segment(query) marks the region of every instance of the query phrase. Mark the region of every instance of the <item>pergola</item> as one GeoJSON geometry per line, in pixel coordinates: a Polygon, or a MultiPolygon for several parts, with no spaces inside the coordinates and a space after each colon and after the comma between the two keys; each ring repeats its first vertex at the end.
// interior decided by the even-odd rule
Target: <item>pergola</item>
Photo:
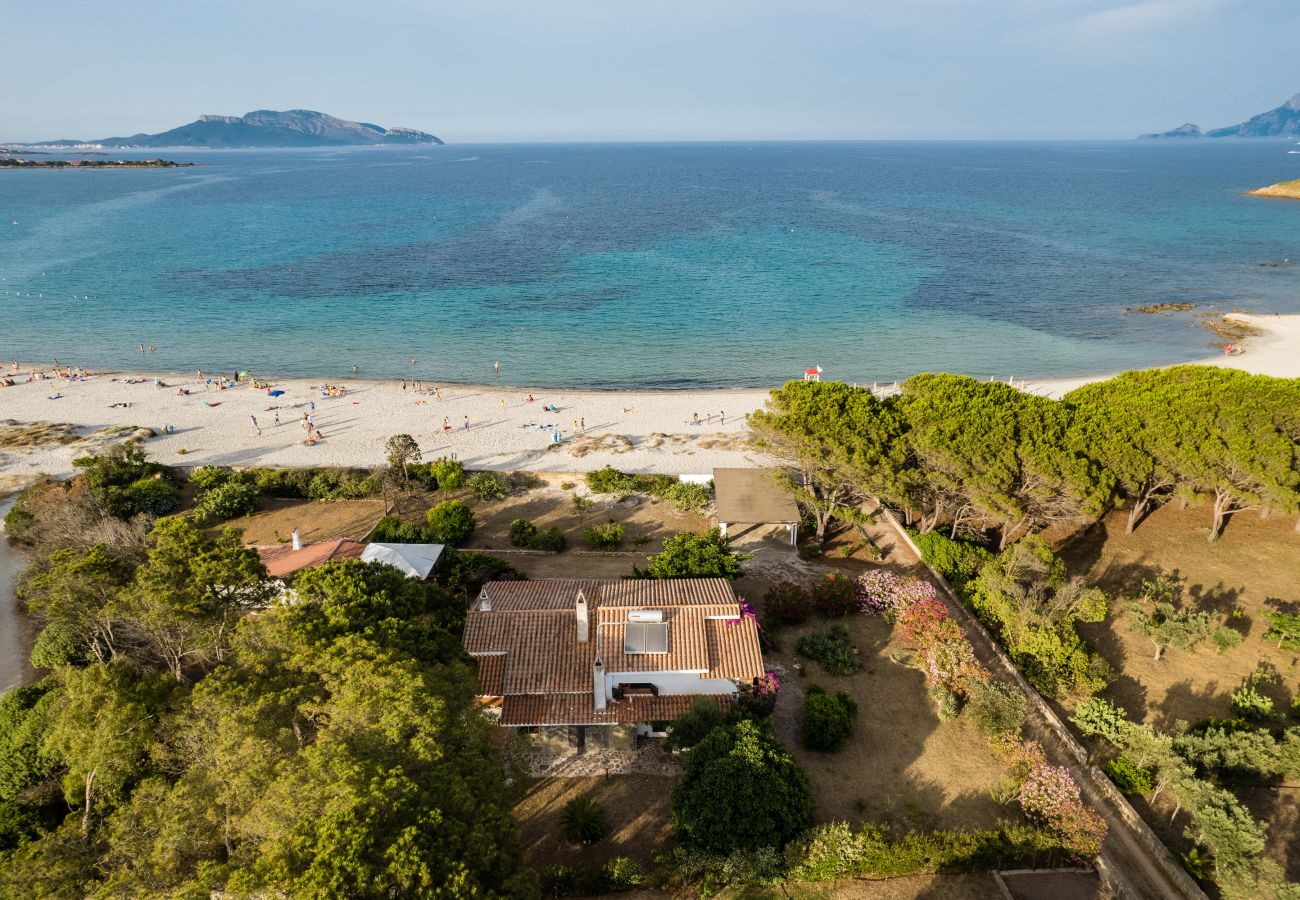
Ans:
{"type": "Polygon", "coordinates": [[[793,495],[779,482],[777,470],[756,468],[719,468],[713,470],[716,516],[723,536],[727,536],[729,525],[781,524],[788,528],[791,545],[796,546],[800,516],[793,495]]]}

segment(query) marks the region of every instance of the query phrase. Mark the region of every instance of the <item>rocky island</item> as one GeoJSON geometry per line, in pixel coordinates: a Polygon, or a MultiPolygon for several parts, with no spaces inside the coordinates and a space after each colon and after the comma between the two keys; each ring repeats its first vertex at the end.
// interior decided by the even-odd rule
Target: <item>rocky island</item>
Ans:
{"type": "Polygon", "coordinates": [[[1280,106],[1237,124],[1204,132],[1195,124],[1187,123],[1169,131],[1143,135],[1143,139],[1171,139],[1238,137],[1259,138],[1300,136],[1300,92],[1280,106]]]}
{"type": "Polygon", "coordinates": [[[256,110],[242,116],[202,115],[196,121],[156,134],[140,133],[128,136],[103,138],[93,140],[65,139],[10,146],[37,147],[61,147],[83,149],[166,147],[227,148],[291,148],[345,146],[438,145],[445,143],[434,135],[414,129],[401,127],[385,128],[375,124],[345,120],[312,110],[295,109],[286,111],[256,110]]]}
{"type": "Polygon", "coordinates": [[[1255,196],[1300,200],[1300,179],[1287,181],[1249,191],[1248,194],[1255,196]]]}

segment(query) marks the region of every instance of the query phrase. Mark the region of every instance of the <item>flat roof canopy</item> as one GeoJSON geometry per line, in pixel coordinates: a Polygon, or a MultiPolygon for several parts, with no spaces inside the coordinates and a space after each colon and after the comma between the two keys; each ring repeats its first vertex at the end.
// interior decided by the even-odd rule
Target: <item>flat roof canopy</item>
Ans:
{"type": "Polygon", "coordinates": [[[800,522],[800,516],[797,505],[791,492],[779,482],[779,472],[774,469],[752,468],[719,468],[713,470],[714,478],[716,519],[722,523],[750,524],[771,523],[790,524],[800,522]]]}

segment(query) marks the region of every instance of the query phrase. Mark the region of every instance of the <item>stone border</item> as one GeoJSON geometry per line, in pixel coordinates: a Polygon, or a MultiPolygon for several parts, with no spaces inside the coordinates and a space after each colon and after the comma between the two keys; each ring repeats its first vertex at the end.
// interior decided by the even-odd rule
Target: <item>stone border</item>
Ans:
{"type": "MultiPolygon", "coordinates": [[[[976,616],[962,603],[946,579],[925,561],[918,547],[890,510],[881,505],[877,512],[909,547],[942,590],[966,631],[978,634],[993,653],[1003,671],[1027,698],[1033,710],[1055,738],[1073,758],[1071,767],[1077,775],[1081,775],[1080,786],[1093,804],[1104,808],[1108,821],[1122,825],[1139,850],[1145,852],[1167,881],[1165,886],[1177,892],[1161,892],[1166,896],[1208,900],[1207,895],[1184,870],[1168,849],[1104,773],[1090,762],[1087,751],[1043,697],[1027,682],[1006,653],[976,616]]],[[[1147,897],[1147,892],[1136,890],[1129,873],[1120,872],[1120,860],[1107,860],[1105,849],[1097,864],[1098,874],[1117,897],[1147,897]]]]}

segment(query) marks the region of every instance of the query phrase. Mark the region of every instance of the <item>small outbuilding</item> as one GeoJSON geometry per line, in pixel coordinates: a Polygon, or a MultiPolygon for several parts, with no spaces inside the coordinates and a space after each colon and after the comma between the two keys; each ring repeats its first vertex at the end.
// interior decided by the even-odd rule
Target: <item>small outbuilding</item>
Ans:
{"type": "Polygon", "coordinates": [[[436,566],[446,548],[441,544],[393,543],[369,543],[360,556],[361,562],[377,562],[387,564],[404,572],[408,577],[423,580],[427,579],[436,566]]]}
{"type": "Polygon", "coordinates": [[[797,544],[800,515],[794,496],[782,483],[777,470],[758,468],[719,468],[713,470],[716,517],[723,535],[727,535],[729,526],[740,525],[779,524],[787,527],[792,547],[797,544]]]}

